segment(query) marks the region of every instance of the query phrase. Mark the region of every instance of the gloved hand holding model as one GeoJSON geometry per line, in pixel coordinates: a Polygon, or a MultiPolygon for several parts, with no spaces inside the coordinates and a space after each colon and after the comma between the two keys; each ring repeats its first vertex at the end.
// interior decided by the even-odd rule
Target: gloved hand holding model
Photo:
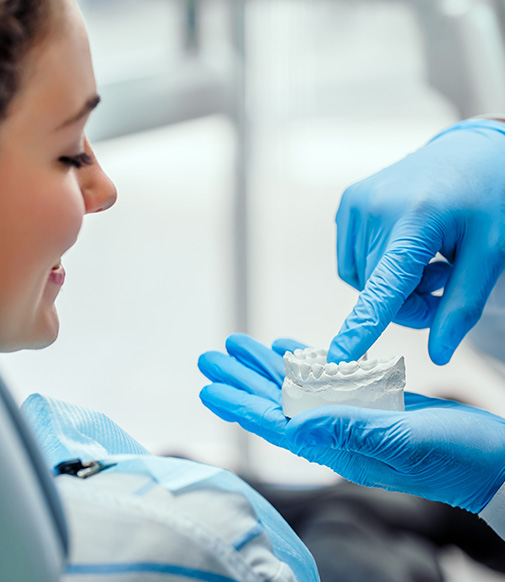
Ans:
{"type": "Polygon", "coordinates": [[[284,376],[283,353],[303,346],[291,340],[277,340],[271,350],[247,336],[239,334],[229,337],[226,346],[229,356],[215,351],[200,356],[199,369],[214,383],[202,389],[201,398],[205,405],[225,420],[238,423],[247,430],[310,461],[329,467],[347,479],[361,485],[381,487],[385,489],[409,493],[463,508],[480,514],[505,481],[505,420],[482,410],[453,402],[406,393],[406,412],[395,412],[346,406],[329,406],[302,413],[289,420],[283,415],[281,403],[281,387],[284,376]]]}
{"type": "Polygon", "coordinates": [[[505,124],[496,120],[470,119],[448,128],[415,153],[345,190],[337,216],[337,248],[338,268],[341,278],[362,292],[357,303],[331,344],[327,360],[336,362],[357,360],[365,353],[392,321],[413,328],[430,328],[429,353],[434,362],[441,365],[447,363],[464,336],[478,320],[491,290],[505,267],[505,124]],[[430,262],[438,252],[448,261],[430,262]],[[443,288],[443,297],[434,296],[432,292],[443,288]]]}
{"type": "MultiPolygon", "coordinates": [[[[337,252],[340,277],[361,291],[358,302],[330,346],[327,360],[336,362],[358,360],[378,338],[391,321],[415,328],[430,327],[429,353],[436,364],[446,364],[465,335],[478,320],[493,286],[505,267],[505,126],[501,121],[473,119],[451,126],[414,154],[345,191],[337,216],[337,252]],[[445,260],[432,261],[439,252],[445,260]],[[441,298],[432,294],[443,288],[441,298]]],[[[454,402],[405,393],[405,411],[389,411],[347,406],[327,406],[303,412],[288,420],[282,412],[281,387],[285,375],[282,354],[302,346],[290,340],[278,340],[271,350],[242,334],[227,339],[227,355],[212,351],[200,357],[199,368],[213,383],[201,391],[204,404],[220,416],[306,459],[329,467],[352,482],[408,493],[456,506],[481,515],[505,540],[505,420],[488,412],[454,402]]]]}

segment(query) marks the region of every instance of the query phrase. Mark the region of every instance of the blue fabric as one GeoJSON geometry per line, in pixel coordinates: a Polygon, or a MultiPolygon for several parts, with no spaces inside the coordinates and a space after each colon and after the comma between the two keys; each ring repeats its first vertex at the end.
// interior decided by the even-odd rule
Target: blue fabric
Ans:
{"type": "Polygon", "coordinates": [[[21,410],[32,428],[44,455],[51,470],[59,463],[77,457],[84,461],[98,460],[105,456],[113,454],[150,454],[148,450],[143,447],[104,414],[38,394],[31,394],[22,405],[21,410]]]}
{"type": "Polygon", "coordinates": [[[231,578],[207,572],[201,570],[191,569],[171,564],[143,563],[112,563],[108,564],[77,564],[68,566],[66,570],[66,574],[75,575],[94,575],[98,576],[122,574],[139,574],[137,573],[174,575],[204,582],[237,582],[231,578]]]}
{"type": "Polygon", "coordinates": [[[263,534],[265,530],[264,529],[261,523],[258,522],[256,525],[233,542],[233,547],[238,551],[239,551],[250,542],[263,534]]]}
{"type": "Polygon", "coordinates": [[[22,404],[22,411],[33,429],[50,468],[64,461],[74,458],[84,460],[99,460],[118,464],[107,470],[113,472],[145,474],[152,477],[154,481],[175,494],[193,489],[212,488],[240,494],[247,498],[255,510],[259,520],[270,539],[276,556],[289,565],[298,580],[305,582],[317,582],[319,577],[315,563],[310,553],[283,518],[262,496],[231,472],[217,467],[177,458],[157,457],[151,454],[104,414],[34,393],[22,404]]]}

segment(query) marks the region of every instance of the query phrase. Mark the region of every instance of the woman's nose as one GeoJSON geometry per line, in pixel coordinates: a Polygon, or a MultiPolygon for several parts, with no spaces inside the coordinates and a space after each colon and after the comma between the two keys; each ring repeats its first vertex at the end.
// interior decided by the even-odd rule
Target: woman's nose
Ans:
{"type": "Polygon", "coordinates": [[[117,191],[115,186],[111,179],[107,176],[100,166],[89,143],[86,139],[86,145],[85,150],[91,157],[94,162],[80,170],[80,185],[85,204],[86,213],[93,213],[106,210],[113,206],[117,198],[117,191]]]}

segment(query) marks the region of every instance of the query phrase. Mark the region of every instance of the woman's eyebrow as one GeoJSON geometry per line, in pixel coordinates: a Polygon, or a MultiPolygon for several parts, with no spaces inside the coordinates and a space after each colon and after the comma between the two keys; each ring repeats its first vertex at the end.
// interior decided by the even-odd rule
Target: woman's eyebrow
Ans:
{"type": "Polygon", "coordinates": [[[101,100],[99,95],[95,95],[87,100],[81,110],[58,126],[57,129],[58,130],[68,126],[80,120],[81,119],[94,109],[95,109],[101,100]]]}

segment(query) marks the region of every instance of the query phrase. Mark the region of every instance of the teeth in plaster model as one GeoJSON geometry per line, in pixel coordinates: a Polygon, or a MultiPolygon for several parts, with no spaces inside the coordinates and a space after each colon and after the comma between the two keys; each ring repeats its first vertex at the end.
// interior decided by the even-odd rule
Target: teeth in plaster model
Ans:
{"type": "Polygon", "coordinates": [[[334,375],[338,374],[340,368],[341,373],[344,374],[344,371],[335,363],[334,362],[327,364],[325,367],[326,374],[330,376],[334,376],[334,375]]]}
{"type": "Polygon", "coordinates": [[[403,357],[393,356],[386,358],[337,363],[327,363],[327,351],[323,348],[307,348],[304,350],[298,349],[293,352],[286,352],[284,356],[286,375],[282,389],[283,411],[286,417],[291,417],[305,410],[333,404],[349,405],[388,410],[404,410],[405,366],[403,357]]]}
{"type": "Polygon", "coordinates": [[[352,374],[359,369],[359,366],[357,362],[348,362],[350,363],[341,362],[339,366],[339,369],[342,375],[347,375],[345,376],[352,374]]]}
{"type": "Polygon", "coordinates": [[[303,362],[300,366],[299,370],[299,374],[302,381],[304,381],[308,380],[309,375],[311,371],[311,367],[310,364],[303,362]]]}
{"type": "Polygon", "coordinates": [[[315,379],[319,379],[321,376],[324,370],[324,366],[321,366],[323,365],[315,363],[312,368],[312,373],[315,379]]]}
{"type": "Polygon", "coordinates": [[[377,365],[378,361],[377,359],[372,359],[370,360],[364,360],[359,362],[359,368],[360,366],[363,370],[367,371],[371,370],[377,365]]]}

